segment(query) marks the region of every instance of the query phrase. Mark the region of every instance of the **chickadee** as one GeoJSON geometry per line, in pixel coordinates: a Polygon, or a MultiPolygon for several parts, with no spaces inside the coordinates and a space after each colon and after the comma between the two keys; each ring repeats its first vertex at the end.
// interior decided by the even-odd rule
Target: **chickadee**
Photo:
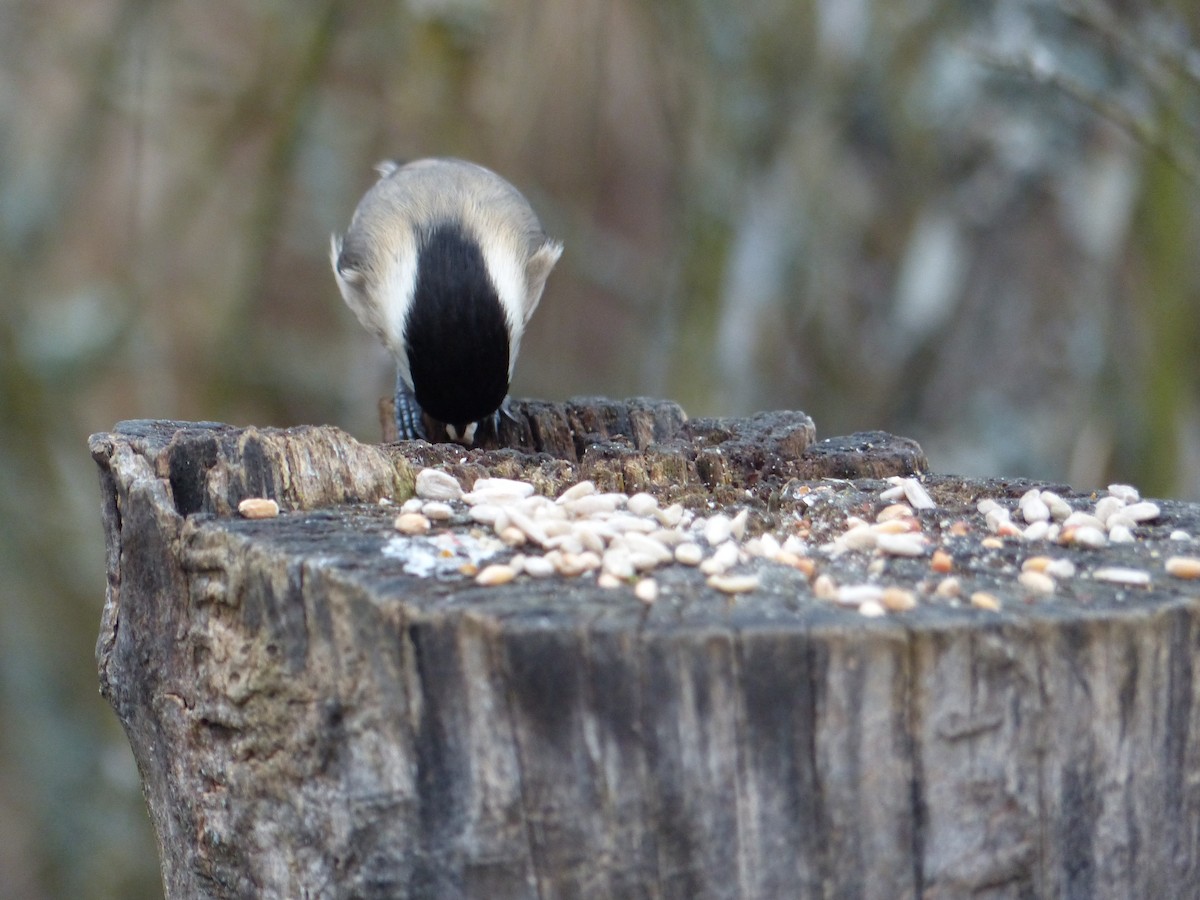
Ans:
{"type": "Polygon", "coordinates": [[[398,367],[395,406],[400,439],[425,437],[421,413],[444,425],[451,439],[471,445],[479,422],[497,416],[505,402],[522,334],[540,299],[548,275],[562,253],[562,244],[547,237],[529,203],[510,183],[488,169],[459,159],[423,159],[403,165],[388,161],[376,166],[381,177],[359,202],[346,235],[332,237],[331,260],[341,294],[362,325],[379,337],[395,358],[398,367]]]}

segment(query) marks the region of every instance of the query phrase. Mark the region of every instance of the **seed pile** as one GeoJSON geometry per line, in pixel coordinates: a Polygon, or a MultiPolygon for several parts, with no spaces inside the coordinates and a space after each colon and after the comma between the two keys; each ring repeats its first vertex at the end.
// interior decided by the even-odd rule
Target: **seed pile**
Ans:
{"type": "MultiPolygon", "coordinates": [[[[1001,599],[989,590],[965,590],[970,573],[956,572],[952,546],[981,533],[984,549],[1036,542],[1048,549],[1055,545],[1094,548],[1137,541],[1136,529],[1161,517],[1161,509],[1127,485],[1113,485],[1087,509],[1077,509],[1051,490],[1030,489],[1010,508],[993,499],[980,500],[976,509],[983,520],[940,522],[920,514],[939,507],[918,479],[894,477],[877,498],[883,505],[872,517],[846,516],[830,539],[817,543],[800,515],[784,524],[785,534],[749,532],[750,510],[702,515],[675,504],[662,506],[654,495],[600,492],[590,480],[573,485],[554,499],[536,494],[531,483],[501,478],[479,478],[468,493],[449,473],[427,468],[417,475],[415,496],[403,504],[395,521],[396,530],[414,540],[454,539],[449,531],[432,534],[436,524],[464,518],[483,530],[493,547],[473,557],[484,559],[507,547],[514,553],[509,560],[480,567],[473,562],[457,567],[483,585],[501,585],[523,575],[532,578],[595,576],[597,585],[609,589],[631,584],[639,601],[653,604],[661,592],[653,573],[662,567],[676,565],[699,568],[710,587],[730,595],[753,591],[761,586],[759,559],[794,568],[809,577],[815,597],[875,617],[917,608],[921,595],[991,611],[1001,610],[1001,599]],[[882,583],[888,560],[928,558],[931,577],[912,587],[882,583]],[[864,581],[839,584],[822,564],[850,553],[869,560],[864,581]]],[[[1090,580],[1128,589],[1145,589],[1154,583],[1153,573],[1137,567],[1109,565],[1078,573],[1073,561],[1042,552],[1024,558],[1013,582],[1028,601],[1053,596],[1063,581],[1090,580]]],[[[1175,579],[1200,579],[1200,558],[1180,555],[1165,560],[1165,573],[1175,579]]],[[[794,497],[810,508],[832,494],[829,487],[803,485],[794,497]]],[[[1191,542],[1190,535],[1174,531],[1172,539],[1191,542]]]]}

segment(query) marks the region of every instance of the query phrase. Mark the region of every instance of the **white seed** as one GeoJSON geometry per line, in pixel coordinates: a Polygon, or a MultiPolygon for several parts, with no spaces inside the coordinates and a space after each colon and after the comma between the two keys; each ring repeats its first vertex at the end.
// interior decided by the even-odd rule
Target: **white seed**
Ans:
{"type": "Polygon", "coordinates": [[[1054,559],[1047,564],[1044,570],[1046,574],[1056,578],[1067,580],[1073,578],[1076,573],[1076,567],[1074,562],[1064,557],[1054,559]]]}
{"type": "Polygon", "coordinates": [[[1109,540],[1114,543],[1131,543],[1135,541],[1135,537],[1130,528],[1123,524],[1118,524],[1110,528],[1108,536],[1109,540]]]}
{"type": "Polygon", "coordinates": [[[836,542],[845,549],[853,551],[863,551],[873,549],[877,544],[878,534],[869,525],[859,524],[841,535],[836,542]]]}
{"type": "Polygon", "coordinates": [[[412,497],[405,501],[400,507],[400,513],[413,513],[420,512],[423,506],[425,501],[418,497],[412,497]]]}
{"type": "Polygon", "coordinates": [[[1029,570],[1021,573],[1018,577],[1018,581],[1025,589],[1034,594],[1047,595],[1054,593],[1056,586],[1055,580],[1045,573],[1034,570],[1029,570]]]}
{"type": "MultiPolygon", "coordinates": [[[[558,572],[567,577],[576,577],[599,566],[600,560],[595,554],[585,553],[578,554],[555,551],[559,554],[553,561],[558,572]]],[[[548,559],[552,554],[547,554],[548,559]]]]}
{"type": "Polygon", "coordinates": [[[997,533],[1002,525],[1010,523],[1011,517],[1009,510],[1003,507],[996,506],[988,511],[985,516],[985,521],[989,531],[997,533]]]}
{"type": "Polygon", "coordinates": [[[262,519],[278,517],[279,507],[275,500],[267,498],[246,498],[238,503],[238,513],[243,517],[249,519],[262,519]]]}
{"type": "Polygon", "coordinates": [[[920,527],[919,523],[913,518],[907,518],[905,519],[893,519],[873,524],[868,527],[877,534],[885,533],[892,534],[905,533],[915,531],[919,531],[920,527]]]}
{"type": "Polygon", "coordinates": [[[447,503],[440,501],[429,501],[423,503],[420,509],[421,513],[431,520],[438,521],[445,521],[453,517],[453,508],[447,503]]]}
{"type": "Polygon", "coordinates": [[[743,509],[735,515],[731,521],[730,526],[731,534],[735,540],[740,541],[744,540],[749,514],[749,509],[743,509]]]}
{"type": "Polygon", "coordinates": [[[509,526],[501,531],[498,535],[499,539],[508,546],[513,547],[520,546],[526,543],[526,534],[518,528],[513,526],[509,526]]]}
{"type": "Polygon", "coordinates": [[[1094,516],[1106,525],[1111,517],[1125,508],[1126,504],[1125,501],[1115,496],[1109,496],[1101,497],[1096,503],[1094,510],[1094,516]]]}
{"type": "Polygon", "coordinates": [[[530,541],[544,546],[550,538],[541,524],[536,522],[531,517],[515,508],[507,510],[509,520],[512,526],[521,530],[530,541]]]}
{"type": "Polygon", "coordinates": [[[475,580],[479,585],[494,586],[504,584],[513,580],[517,574],[514,568],[505,564],[494,564],[486,567],[476,575],[475,580]]]}
{"type": "Polygon", "coordinates": [[[1158,505],[1149,501],[1142,501],[1130,505],[1125,508],[1123,513],[1137,523],[1151,521],[1160,517],[1161,511],[1158,505]]]}
{"type": "Polygon", "coordinates": [[[706,579],[708,586],[727,594],[735,594],[748,592],[757,589],[760,583],[759,577],[755,575],[739,575],[715,574],[706,579]]]}
{"type": "Polygon", "coordinates": [[[614,512],[618,507],[618,502],[609,494],[590,494],[562,503],[563,509],[567,511],[570,516],[578,518],[584,518],[602,514],[614,512]]]}
{"type": "Polygon", "coordinates": [[[979,513],[986,516],[994,510],[1001,508],[999,503],[995,500],[991,498],[983,498],[977,502],[976,507],[979,513]]]}
{"type": "Polygon", "coordinates": [[[1045,539],[1049,534],[1051,526],[1048,521],[1042,520],[1038,520],[1027,526],[1021,534],[1024,540],[1029,541],[1035,541],[1045,539]]]}
{"type": "Polygon", "coordinates": [[[663,544],[648,536],[637,533],[630,533],[624,536],[624,540],[631,553],[646,555],[654,559],[657,564],[664,564],[673,560],[673,552],[663,544]]]}
{"type": "Polygon", "coordinates": [[[554,574],[556,570],[555,566],[552,561],[543,556],[526,556],[523,566],[524,572],[534,578],[543,578],[548,577],[554,574]]]}
{"type": "Polygon", "coordinates": [[[498,506],[490,504],[482,504],[471,507],[468,514],[473,521],[483,524],[494,525],[503,513],[503,510],[498,506]]]}
{"type": "Polygon", "coordinates": [[[1105,526],[1111,537],[1112,532],[1118,528],[1122,528],[1131,532],[1138,524],[1123,511],[1111,515],[1106,521],[1105,526]]]}
{"type": "Polygon", "coordinates": [[[684,512],[684,507],[680,504],[676,503],[664,508],[658,508],[652,512],[662,526],[669,528],[674,528],[681,524],[684,512]]]}
{"type": "Polygon", "coordinates": [[[903,487],[905,496],[911,506],[916,510],[926,510],[936,508],[936,504],[922,484],[915,478],[904,478],[903,487]]]}
{"type": "Polygon", "coordinates": [[[1089,513],[1081,511],[1075,511],[1064,520],[1062,524],[1063,528],[1084,527],[1093,528],[1103,530],[1105,525],[1099,518],[1089,513]]]}
{"type": "Polygon", "coordinates": [[[608,572],[602,571],[597,579],[597,586],[603,589],[614,589],[620,587],[623,583],[620,579],[608,572]]]}
{"type": "MultiPolygon", "coordinates": [[[[600,554],[604,552],[606,546],[604,538],[597,530],[589,528],[577,527],[572,533],[572,535],[582,548],[600,554]]],[[[585,523],[580,522],[581,527],[585,523]]]]}
{"type": "Polygon", "coordinates": [[[452,501],[461,499],[464,493],[459,481],[447,472],[430,468],[426,468],[418,472],[415,481],[415,492],[417,497],[423,500],[431,500],[452,501]]]}
{"type": "Polygon", "coordinates": [[[1116,584],[1132,586],[1145,586],[1151,584],[1151,578],[1148,572],[1137,569],[1125,567],[1105,567],[1096,570],[1093,574],[1094,579],[1116,584]]]}
{"type": "Polygon", "coordinates": [[[1054,492],[1050,491],[1041,491],[1040,498],[1048,507],[1054,520],[1060,522],[1066,519],[1072,513],[1072,508],[1061,496],[1054,492]]]}
{"type": "Polygon", "coordinates": [[[1040,496],[1035,496],[1027,502],[1022,503],[1021,508],[1022,515],[1027,523],[1046,522],[1050,519],[1050,511],[1048,506],[1041,500],[1040,496]]]}
{"type": "Polygon", "coordinates": [[[913,518],[913,508],[906,503],[896,503],[885,507],[876,514],[875,521],[879,523],[898,519],[913,518]]]}
{"type": "Polygon", "coordinates": [[[636,532],[647,534],[659,528],[658,523],[652,518],[644,518],[622,513],[615,513],[607,519],[607,523],[615,532],[636,532]]]}
{"type": "Polygon", "coordinates": [[[691,542],[680,543],[675,549],[674,554],[675,560],[683,565],[694,566],[699,565],[703,558],[703,550],[698,544],[691,542]]]}
{"type": "Polygon", "coordinates": [[[564,504],[596,493],[597,489],[594,483],[589,480],[585,480],[565,489],[560,494],[555,502],[559,504],[564,504]]]}
{"type": "Polygon", "coordinates": [[[704,526],[704,538],[711,548],[726,542],[732,535],[732,526],[730,518],[722,514],[716,514],[706,520],[704,526]]]}
{"type": "Polygon", "coordinates": [[[620,579],[628,579],[634,577],[634,568],[630,552],[622,547],[611,547],[602,555],[602,570],[620,579]]]}
{"type": "Polygon", "coordinates": [[[638,516],[651,516],[658,507],[658,500],[651,494],[642,492],[634,494],[628,499],[626,507],[631,514],[638,516]]]}
{"type": "Polygon", "coordinates": [[[635,585],[634,592],[636,597],[644,603],[649,604],[654,603],[658,596],[658,584],[653,578],[643,578],[635,585]]]}
{"type": "Polygon", "coordinates": [[[901,483],[883,491],[879,496],[882,501],[889,502],[899,500],[905,497],[904,485],[901,483]]]}
{"type": "Polygon", "coordinates": [[[1170,534],[1169,539],[1175,541],[1187,541],[1191,540],[1191,536],[1187,531],[1178,529],[1172,531],[1170,534]]]}
{"type": "Polygon", "coordinates": [[[978,591],[971,594],[970,601],[973,606],[980,609],[991,611],[999,611],[1001,607],[999,599],[994,595],[990,593],[982,591],[978,591]]]}
{"type": "Polygon", "coordinates": [[[1129,504],[1136,503],[1140,500],[1140,493],[1136,487],[1125,484],[1110,484],[1107,489],[1110,494],[1129,504]]]}
{"type": "Polygon", "coordinates": [[[712,556],[700,563],[700,570],[707,575],[719,574],[726,571],[738,562],[740,553],[738,546],[730,540],[718,546],[712,556]]]}
{"type": "Polygon", "coordinates": [[[394,521],[394,528],[403,534],[410,535],[427,534],[431,529],[431,523],[429,519],[420,513],[401,513],[394,521]]]}
{"type": "Polygon", "coordinates": [[[808,546],[804,540],[797,535],[792,534],[788,536],[783,542],[782,551],[801,556],[808,554],[808,546]]]}
{"type": "Polygon", "coordinates": [[[962,592],[961,583],[959,578],[955,576],[950,576],[941,580],[935,589],[935,594],[940,597],[947,598],[954,598],[960,596],[962,592]]]}
{"type": "Polygon", "coordinates": [[[503,478],[483,477],[476,480],[472,487],[472,493],[480,493],[503,497],[510,497],[516,499],[522,499],[528,497],[534,493],[534,486],[530,483],[518,480],[503,478]]]}
{"type": "Polygon", "coordinates": [[[858,606],[867,601],[879,601],[883,594],[883,587],[873,584],[855,584],[851,585],[842,585],[836,589],[835,602],[844,606],[858,606]]]}
{"type": "Polygon", "coordinates": [[[1087,525],[1073,528],[1064,527],[1061,537],[1064,542],[1076,544],[1094,549],[1104,547],[1107,543],[1107,537],[1101,529],[1087,525]]]}
{"type": "Polygon", "coordinates": [[[1178,578],[1191,580],[1200,578],[1200,558],[1192,557],[1175,556],[1167,559],[1165,563],[1165,569],[1169,575],[1178,578]]]}
{"type": "Polygon", "coordinates": [[[911,610],[917,606],[917,600],[913,591],[897,587],[888,587],[883,592],[879,601],[885,609],[894,612],[901,612],[911,610]]]}
{"type": "Polygon", "coordinates": [[[924,537],[918,533],[907,533],[905,534],[880,534],[876,536],[876,545],[879,550],[890,555],[912,557],[924,555],[927,549],[924,537]]]}
{"type": "Polygon", "coordinates": [[[822,573],[815,578],[812,584],[814,594],[818,599],[825,600],[835,600],[837,596],[838,592],[836,583],[831,576],[826,573],[822,573]]]}

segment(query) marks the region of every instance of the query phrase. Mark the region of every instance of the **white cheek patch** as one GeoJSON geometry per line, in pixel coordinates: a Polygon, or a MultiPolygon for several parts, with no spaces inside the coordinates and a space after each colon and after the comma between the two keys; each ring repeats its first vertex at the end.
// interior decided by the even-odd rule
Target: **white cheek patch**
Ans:
{"type": "Polygon", "coordinates": [[[524,269],[517,257],[506,244],[483,236],[479,241],[489,275],[496,290],[507,320],[510,340],[509,374],[511,378],[526,318],[527,289],[524,269]]]}
{"type": "Polygon", "coordinates": [[[404,342],[404,324],[413,300],[418,276],[418,255],[411,239],[397,249],[396,254],[385,268],[377,299],[380,309],[386,344],[396,360],[401,377],[407,385],[412,386],[411,370],[404,342]]]}

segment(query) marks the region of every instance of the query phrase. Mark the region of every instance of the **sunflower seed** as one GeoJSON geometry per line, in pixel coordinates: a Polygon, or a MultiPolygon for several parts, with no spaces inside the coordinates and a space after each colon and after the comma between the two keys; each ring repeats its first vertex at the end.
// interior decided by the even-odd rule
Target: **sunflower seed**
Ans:
{"type": "Polygon", "coordinates": [[[458,480],[446,472],[430,468],[426,468],[418,472],[415,481],[415,492],[417,497],[423,500],[455,501],[461,499],[464,492],[458,480]]]}

